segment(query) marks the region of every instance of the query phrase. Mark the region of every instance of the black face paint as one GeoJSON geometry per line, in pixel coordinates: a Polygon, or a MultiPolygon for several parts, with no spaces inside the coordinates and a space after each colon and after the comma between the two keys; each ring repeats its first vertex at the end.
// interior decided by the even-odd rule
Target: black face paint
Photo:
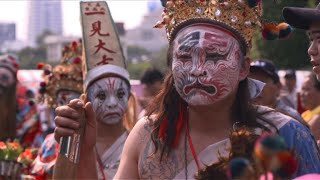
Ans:
{"type": "Polygon", "coordinates": [[[185,36],[180,38],[178,41],[179,47],[179,51],[186,51],[184,52],[190,51],[190,49],[198,44],[199,44],[200,34],[200,32],[198,31],[194,32],[192,32],[185,36]]]}

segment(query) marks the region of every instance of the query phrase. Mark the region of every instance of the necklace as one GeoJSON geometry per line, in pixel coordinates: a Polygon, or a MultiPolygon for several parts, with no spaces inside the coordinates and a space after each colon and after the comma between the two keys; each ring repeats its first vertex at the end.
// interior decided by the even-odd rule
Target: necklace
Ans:
{"type": "Polygon", "coordinates": [[[185,157],[185,171],[186,179],[188,178],[187,159],[187,145],[188,143],[194,160],[197,166],[197,169],[199,172],[200,168],[200,167],[197,155],[196,154],[192,141],[189,130],[189,120],[188,115],[189,109],[188,109],[186,117],[186,121],[185,122],[186,126],[185,141],[184,155],[185,157]]]}

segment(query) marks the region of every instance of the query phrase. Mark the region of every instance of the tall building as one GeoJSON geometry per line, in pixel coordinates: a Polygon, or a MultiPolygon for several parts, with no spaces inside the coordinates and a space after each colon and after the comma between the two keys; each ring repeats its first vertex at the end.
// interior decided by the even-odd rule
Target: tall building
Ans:
{"type": "Polygon", "coordinates": [[[0,23],[0,44],[1,46],[4,42],[9,41],[15,41],[16,39],[16,24],[14,23],[0,23]]]}
{"type": "Polygon", "coordinates": [[[28,36],[28,40],[31,46],[35,46],[37,37],[42,34],[45,30],[47,30],[57,35],[63,35],[62,7],[61,0],[32,0],[28,2],[29,7],[29,11],[28,36]]]}
{"type": "Polygon", "coordinates": [[[138,46],[143,48],[151,52],[156,52],[160,50],[164,47],[168,45],[168,41],[166,35],[165,29],[164,28],[160,29],[153,28],[153,27],[157,22],[157,21],[161,20],[161,14],[163,10],[160,1],[149,0],[147,4],[148,8],[148,11],[143,18],[141,22],[138,26],[133,29],[129,29],[127,32],[125,40],[128,46],[138,46]]]}

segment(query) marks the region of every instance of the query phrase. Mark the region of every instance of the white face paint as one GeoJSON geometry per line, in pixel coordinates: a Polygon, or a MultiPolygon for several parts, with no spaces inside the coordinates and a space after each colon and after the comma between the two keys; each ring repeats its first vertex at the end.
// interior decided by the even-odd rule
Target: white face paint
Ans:
{"type": "Polygon", "coordinates": [[[14,76],[12,72],[11,71],[4,67],[0,67],[0,95],[1,95],[5,93],[7,88],[13,85],[15,81],[16,81],[14,76]]]}
{"type": "Polygon", "coordinates": [[[129,87],[125,80],[117,77],[107,77],[99,80],[93,83],[88,89],[88,97],[89,101],[93,103],[93,110],[95,111],[97,120],[102,122],[106,124],[116,124],[120,122],[127,108],[128,104],[129,91],[129,87]]]}
{"type": "Polygon", "coordinates": [[[60,106],[68,104],[71,100],[79,98],[81,94],[77,92],[73,91],[65,90],[60,90],[57,95],[57,102],[58,106],[60,106]]]}
{"type": "Polygon", "coordinates": [[[220,29],[207,25],[197,25],[195,26],[188,27],[180,31],[174,41],[173,50],[173,58],[172,71],[176,89],[182,98],[190,105],[209,105],[221,100],[226,97],[237,88],[241,66],[241,57],[242,55],[238,41],[230,34],[220,29]]]}

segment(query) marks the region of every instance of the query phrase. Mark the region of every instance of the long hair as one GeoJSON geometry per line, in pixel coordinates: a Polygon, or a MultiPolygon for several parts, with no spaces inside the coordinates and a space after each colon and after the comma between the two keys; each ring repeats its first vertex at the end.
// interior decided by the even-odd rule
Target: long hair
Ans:
{"type": "Polygon", "coordinates": [[[130,130],[133,128],[137,121],[137,104],[135,95],[131,92],[130,91],[128,102],[128,107],[124,114],[122,122],[123,123],[123,127],[128,131],[132,131],[130,130]]]}
{"type": "Polygon", "coordinates": [[[16,93],[16,84],[18,83],[14,83],[13,85],[9,87],[5,90],[5,94],[1,96],[0,103],[0,141],[3,141],[9,139],[13,140],[16,136],[16,116],[17,112],[16,93]]]}
{"type": "MultiPolygon", "coordinates": [[[[159,93],[154,99],[147,110],[146,114],[151,123],[153,127],[151,135],[151,139],[155,147],[155,153],[160,149],[160,162],[164,154],[168,155],[172,149],[172,145],[174,144],[174,139],[177,134],[175,126],[179,115],[179,106],[182,106],[182,112],[186,118],[187,108],[187,104],[180,96],[176,90],[174,86],[174,82],[171,70],[167,75],[164,81],[162,88],[159,93]],[[167,121],[167,129],[165,133],[164,139],[160,140],[159,137],[160,125],[165,121],[167,121]]],[[[269,124],[273,127],[276,127],[272,124],[271,124],[261,116],[262,114],[257,114],[257,109],[254,105],[253,107],[250,97],[248,86],[248,82],[247,78],[239,82],[236,98],[232,106],[232,118],[234,122],[230,122],[233,124],[237,122],[239,125],[249,127],[259,127],[263,129],[268,130],[268,128],[264,126],[257,122],[257,117],[263,121],[269,124]]],[[[171,64],[172,56],[172,44],[171,42],[168,52],[167,57],[167,61],[168,65],[171,64]]],[[[244,60],[242,60],[242,65],[244,65],[244,60]]],[[[264,114],[268,112],[262,113],[264,114]]]]}

